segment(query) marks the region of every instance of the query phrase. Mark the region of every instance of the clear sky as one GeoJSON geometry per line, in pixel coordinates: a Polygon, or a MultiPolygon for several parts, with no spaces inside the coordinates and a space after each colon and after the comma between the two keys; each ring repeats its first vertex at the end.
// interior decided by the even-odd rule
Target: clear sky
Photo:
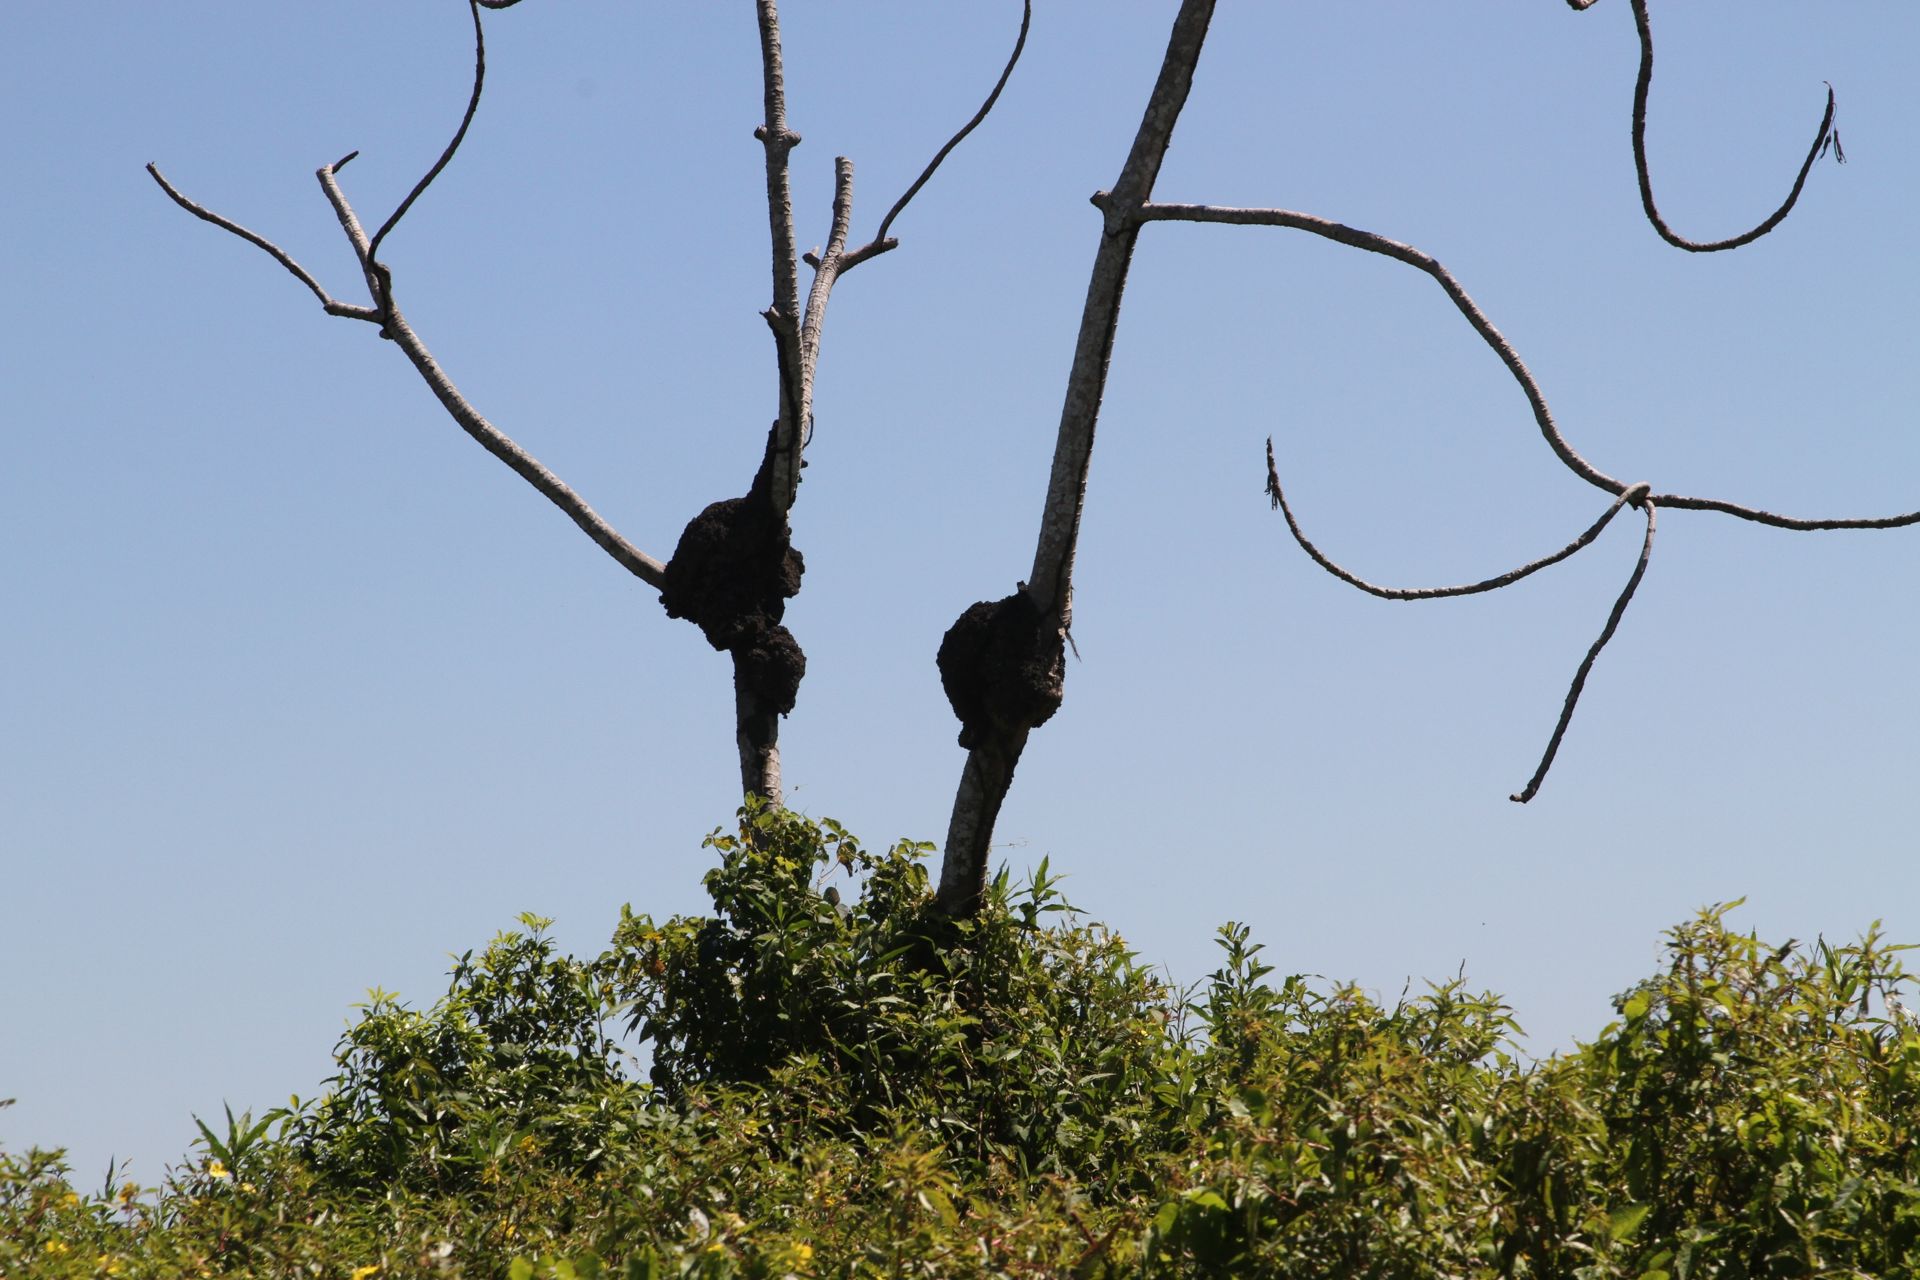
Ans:
{"type": "MultiPolygon", "coordinates": [[[[66,1145],[89,1180],[117,1153],[149,1182],[189,1147],[192,1119],[315,1093],[351,1007],[375,984],[430,1003],[453,954],[537,910],[572,950],[597,953],[625,901],[657,915],[701,908],[702,838],[737,805],[727,661],[446,418],[401,356],[361,323],[330,318],[267,257],[175,209],[141,170],[155,160],[184,191],[271,237],[354,301],[352,259],[311,174],[356,147],[343,184],[368,220],[382,217],[438,152],[466,101],[470,48],[459,0],[179,0],[172,4],[16,2],[0,45],[0,433],[0,1098],[0,1145],[66,1145]]],[[[1359,574],[1404,586],[1477,580],[1560,546],[1606,505],[1545,449],[1519,392],[1430,281],[1400,264],[1275,230],[1151,226],[1139,244],[1090,482],[1065,709],[1033,738],[997,832],[1016,870],[1049,855],[1074,898],[1184,983],[1212,968],[1217,924],[1248,921],[1278,967],[1397,992],[1457,972],[1507,995],[1542,1054],[1604,1025],[1610,997],[1656,965],[1661,931],[1709,902],[1749,896],[1736,920],[1771,938],[1920,933],[1913,639],[1920,532],[1791,534],[1676,510],[1539,799],[1511,804],[1639,547],[1631,514],[1578,558],[1498,595],[1424,604],[1369,599],[1308,562],[1261,494],[1267,434],[1308,531],[1359,574]]],[[[1157,193],[1164,200],[1289,206],[1414,243],[1445,261],[1532,365],[1573,444],[1612,475],[1812,516],[1920,508],[1915,335],[1915,5],[1657,2],[1651,153],[1663,207],[1680,230],[1705,239],[1745,230],[1784,194],[1834,82],[1848,166],[1821,163],[1788,223],[1746,251],[1698,258],[1661,245],[1639,211],[1627,131],[1638,48],[1626,0],[1302,5],[1225,0],[1157,193]]],[[[846,278],[829,315],[811,461],[793,520],[809,573],[788,615],[810,667],[783,741],[791,803],[882,842],[941,838],[962,758],[932,656],[959,610],[1025,577],[1098,218],[1086,197],[1115,179],[1158,63],[1172,3],[1041,0],[1027,57],[998,110],[895,226],[903,247],[846,278]]],[[[472,401],[656,557],[702,505],[743,491],[775,402],[752,6],[533,0],[489,18],[490,89],[465,151],[385,246],[403,307],[472,401]]],[[[860,238],[988,88],[1013,38],[1018,5],[814,1],[785,15],[801,240],[825,239],[834,155],[855,158],[860,238]]]]}

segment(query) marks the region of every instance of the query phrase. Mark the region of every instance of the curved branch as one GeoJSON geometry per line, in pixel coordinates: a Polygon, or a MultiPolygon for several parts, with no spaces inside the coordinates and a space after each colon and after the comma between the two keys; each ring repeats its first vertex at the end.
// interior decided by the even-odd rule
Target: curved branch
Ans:
{"type": "Polygon", "coordinates": [[[1002,72],[986,99],[970,120],[942,146],[922,172],[888,211],[871,241],[847,255],[842,267],[842,272],[896,246],[898,242],[887,235],[894,220],[927,183],[952,151],[985,120],[1008,83],[1021,56],[1030,30],[1033,0],[1023,0],[1023,16],[1014,48],[1002,72]]]}
{"type": "Polygon", "coordinates": [[[265,251],[305,285],[319,300],[327,314],[378,323],[381,317],[375,309],[338,302],[291,256],[272,242],[235,222],[207,209],[186,197],[170,184],[154,163],[148,163],[145,168],[165,193],[178,205],[196,217],[231,233],[265,251]]]}
{"type": "MultiPolygon", "coordinates": [[[[1834,139],[1835,94],[1829,83],[1825,111],[1815,137],[1784,201],[1763,221],[1743,234],[1714,242],[1693,241],[1673,231],[1658,210],[1653,192],[1645,143],[1647,106],[1653,70],[1653,44],[1647,0],[1631,0],[1641,52],[1633,104],[1632,143],[1639,189],[1645,214],[1660,237],[1672,246],[1692,252],[1715,252],[1741,247],[1769,233],[1786,218],[1798,200],[1813,166],[1834,139]]],[[[1586,9],[1594,0],[1569,0],[1575,9],[1586,9]]]]}
{"type": "Polygon", "coordinates": [[[1517,803],[1527,803],[1536,795],[1559,749],[1588,676],[1599,654],[1613,636],[1646,571],[1655,534],[1656,506],[1654,501],[1648,500],[1642,503],[1646,519],[1646,530],[1640,555],[1626,585],[1616,600],[1601,633],[1589,649],[1574,676],[1555,727],[1536,770],[1524,788],[1509,798],[1517,803]]]}
{"type": "Polygon", "coordinates": [[[1628,492],[1628,486],[1595,468],[1571,447],[1559,430],[1540,387],[1515,350],[1446,268],[1431,256],[1411,246],[1321,218],[1287,210],[1180,204],[1151,203],[1142,205],[1133,216],[1141,221],[1174,221],[1273,226],[1304,231],[1352,247],[1386,256],[1418,268],[1436,281],[1468,322],[1502,361],[1524,392],[1543,437],[1558,458],[1581,479],[1617,497],[1628,492]]]}
{"type": "MultiPolygon", "coordinates": [[[[475,116],[480,101],[485,75],[484,35],[479,9],[486,0],[469,0],[475,36],[475,67],[470,100],[457,131],[439,158],[371,238],[367,252],[369,262],[377,262],[377,253],[382,241],[451,161],[462,142],[475,116]]],[[[508,4],[492,3],[488,8],[502,8],[508,4]]],[[[518,0],[506,0],[509,5],[518,0]]]]}
{"type": "Polygon", "coordinates": [[[1278,478],[1272,438],[1267,439],[1267,488],[1273,507],[1281,511],[1297,543],[1320,566],[1335,577],[1371,595],[1388,600],[1420,600],[1463,596],[1494,590],[1516,582],[1566,559],[1593,542],[1625,505],[1644,503],[1651,487],[1644,482],[1632,486],[1619,495],[1591,526],[1567,545],[1543,557],[1492,578],[1466,585],[1425,588],[1389,588],[1365,581],[1331,560],[1307,538],[1288,504],[1278,478]]]}

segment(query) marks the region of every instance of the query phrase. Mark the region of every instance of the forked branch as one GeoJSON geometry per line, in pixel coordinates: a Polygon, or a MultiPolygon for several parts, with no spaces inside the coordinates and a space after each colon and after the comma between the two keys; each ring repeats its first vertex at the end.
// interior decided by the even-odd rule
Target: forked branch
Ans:
{"type": "Polygon", "coordinates": [[[469,435],[552,502],[622,567],[657,589],[664,583],[664,564],[630,544],[580,496],[487,419],[460,393],[394,302],[391,272],[377,257],[380,244],[453,159],[478,109],[485,72],[484,38],[478,8],[506,8],[519,0],[468,0],[475,31],[475,73],[469,102],[458,129],[444,152],[370,239],[338,183],[337,172],[357,155],[357,151],[319,169],[318,180],[347,237],[366,280],[371,306],[339,303],[289,254],[258,234],[197,204],[176,190],[152,163],[147,170],[166,194],[188,212],[261,248],[309,288],[329,314],[379,324],[382,336],[394,340],[453,419],[469,435]]]}
{"type": "Polygon", "coordinates": [[[1574,675],[1557,722],[1536,770],[1524,788],[1510,797],[1515,802],[1528,803],[1538,791],[1561,744],[1586,681],[1599,654],[1612,637],[1649,563],[1654,527],[1654,505],[1649,499],[1649,486],[1642,482],[1626,489],[1587,530],[1561,549],[1493,578],[1462,586],[1405,589],[1382,587],[1363,580],[1327,557],[1307,538],[1287,502],[1278,473],[1272,437],[1267,438],[1267,491],[1273,507],[1281,511],[1297,543],[1327,572],[1358,589],[1381,598],[1395,600],[1420,600],[1462,596],[1500,589],[1565,559],[1592,543],[1626,504],[1644,508],[1648,525],[1640,557],[1627,584],[1617,600],[1604,627],[1574,675]]]}
{"type": "Polygon", "coordinates": [[[798,241],[792,202],[789,153],[802,139],[788,127],[777,0],[757,0],[756,10],[762,57],[765,123],[754,131],[765,150],[774,301],[764,314],[774,337],[781,382],[780,415],[775,425],[771,492],[784,513],[796,498],[801,457],[812,430],[814,383],[819,361],[825,312],[834,286],[851,269],[898,246],[888,234],[891,225],[960,143],[986,119],[1008,82],[1023,51],[1031,23],[1031,0],[1023,0],[1023,17],[1014,49],[988,96],[971,118],[946,142],[882,220],[874,239],[854,250],[846,249],[852,214],[853,164],[847,156],[836,157],[832,222],[826,247],[794,257],[798,241]],[[803,312],[800,308],[796,261],[805,261],[815,272],[803,312]]]}
{"type": "Polygon", "coordinates": [[[1510,343],[1500,334],[1453,275],[1431,255],[1397,241],[1309,215],[1287,210],[1153,203],[1138,208],[1132,216],[1139,221],[1178,221],[1273,227],[1303,231],[1412,265],[1438,282],[1456,308],[1499,357],[1526,396],[1541,433],[1556,456],[1576,476],[1615,495],[1615,501],[1587,531],[1561,549],[1510,572],[1468,586],[1415,589],[1380,588],[1341,567],[1309,540],[1296,520],[1280,486],[1272,442],[1268,441],[1268,492],[1302,549],[1325,570],[1356,588],[1382,598],[1401,600],[1442,598],[1499,589],[1562,560],[1590,544],[1624,504],[1644,508],[1648,515],[1647,551],[1618,601],[1602,634],[1577,671],[1551,740],[1533,779],[1511,798],[1523,803],[1535,796],[1559,747],[1594,661],[1613,633],[1642,576],[1651,545],[1653,510],[1660,506],[1722,513],[1755,522],[1792,530],[1881,529],[1920,524],[1920,511],[1885,517],[1811,519],[1786,516],[1717,499],[1651,492],[1646,482],[1627,486],[1593,467],[1563,438],[1540,386],[1510,343]]]}

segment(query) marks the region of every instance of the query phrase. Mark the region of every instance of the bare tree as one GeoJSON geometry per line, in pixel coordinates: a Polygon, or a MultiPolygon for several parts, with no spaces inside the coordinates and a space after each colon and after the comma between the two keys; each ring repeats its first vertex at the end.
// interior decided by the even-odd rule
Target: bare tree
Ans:
{"type": "MultiPolygon", "coordinates": [[[[1513,799],[1524,803],[1536,794],[1563,739],[1590,670],[1615,631],[1648,566],[1659,508],[1711,511],[1788,529],[1890,528],[1920,522],[1920,512],[1872,519],[1800,519],[1717,499],[1656,492],[1651,482],[1623,482],[1590,465],[1565,439],[1534,376],[1456,278],[1434,257],[1398,241],[1302,212],[1156,201],[1153,191],[1206,41],[1215,0],[1180,0],[1163,60],[1130,150],[1113,187],[1092,196],[1101,223],[1030,571],[1007,596],[968,607],[939,644],[938,666],[967,754],[951,815],[936,905],[953,916],[978,909],[994,825],[1029,736],[1063,703],[1066,652],[1072,645],[1073,572],[1090,460],[1129,268],[1142,233],[1149,224],[1173,221],[1296,230],[1407,264],[1431,277],[1514,378],[1550,451],[1575,475],[1606,494],[1609,502],[1587,529],[1556,551],[1495,577],[1463,586],[1406,589],[1376,586],[1345,570],[1309,540],[1287,502],[1271,437],[1266,443],[1266,492],[1303,550],[1331,574],[1370,594],[1396,601],[1488,592],[1517,582],[1590,546],[1624,507],[1640,512],[1646,529],[1634,569],[1575,674],[1535,773],[1513,799]]],[[[801,139],[788,124],[776,0],[755,0],[763,79],[764,121],[755,132],[764,149],[773,300],[764,312],[774,346],[776,409],[746,494],[712,503],[692,519],[665,562],[635,548],[568,487],[478,412],[458,390],[397,306],[393,270],[380,254],[385,240],[455,156],[479,108],[486,69],[483,9],[508,9],[520,0],[469,0],[475,43],[473,87],[465,113],[442,155],[372,235],[367,234],[338,180],[352,154],[321,168],[316,176],[361,265],[368,301],[340,302],[276,244],[183,196],[151,165],[148,170],[176,204],[266,251],[306,286],[330,315],[367,322],[396,344],[459,426],[561,509],[622,567],[658,591],[668,615],[688,619],[734,664],[736,738],[743,789],[777,805],[782,797],[779,720],[793,709],[806,658],[781,618],[804,572],[788,526],[814,418],[814,391],[828,300],[837,281],[856,266],[897,246],[890,227],[953,150],[989,114],[1018,63],[1031,24],[1031,0],[1025,0],[1018,39],[998,80],[975,115],[947,141],[862,245],[848,248],[853,212],[853,164],[837,158],[831,224],[823,250],[799,254],[789,176],[790,154],[801,139]],[[803,303],[798,270],[803,261],[814,273],[803,303]]],[[[1830,152],[1841,161],[1831,86],[1819,128],[1786,198],[1767,218],[1746,233],[1715,241],[1693,241],[1673,231],[1656,207],[1644,145],[1654,50],[1646,0],[1631,0],[1642,52],[1632,111],[1632,146],[1646,217],[1664,241],[1695,253],[1732,249],[1773,231],[1793,209],[1816,162],[1830,152]]],[[[1578,11],[1595,0],[1567,0],[1578,11]]]]}
{"type": "MultiPolygon", "coordinates": [[[[1183,0],[1174,21],[1163,63],[1129,155],[1113,188],[1092,197],[1104,220],[1065,398],[1031,575],[1003,600],[973,605],[948,634],[939,656],[947,693],[964,725],[960,743],[969,749],[952,815],[938,895],[943,910],[963,914],[973,909],[984,887],[992,829],[1030,731],[1046,721],[1063,701],[1064,650],[1071,644],[1073,564],[1094,437],[1128,269],[1142,229],[1151,222],[1180,222],[1270,227],[1304,232],[1405,263],[1429,275],[1517,381],[1550,450],[1574,474],[1612,497],[1593,524],[1564,547],[1509,572],[1464,586],[1406,589],[1376,586],[1340,567],[1308,539],[1285,500],[1271,436],[1266,445],[1266,491],[1303,550],[1331,574],[1367,593],[1393,600],[1433,599],[1496,590],[1566,559],[1593,542],[1624,506],[1643,514],[1645,530],[1639,555],[1602,628],[1574,673],[1558,718],[1532,777],[1511,799],[1522,804],[1535,797],[1557,753],[1593,665],[1615,632],[1649,565],[1659,507],[1716,512],[1792,530],[1891,528],[1920,522],[1920,511],[1880,518],[1802,519],[1718,499],[1655,492],[1649,482],[1623,482],[1595,468],[1568,443],[1556,424],[1545,395],[1513,347],[1441,262],[1412,246],[1305,213],[1275,208],[1237,208],[1154,201],[1154,183],[1191,85],[1215,7],[1214,0],[1183,0]]],[[[1665,242],[1694,253],[1727,250],[1752,242],[1776,228],[1793,209],[1816,162],[1830,152],[1845,162],[1834,127],[1835,99],[1830,84],[1821,122],[1787,197],[1766,219],[1742,234],[1705,243],[1675,233],[1656,206],[1646,155],[1646,118],[1654,51],[1647,0],[1631,0],[1642,53],[1632,107],[1632,145],[1645,215],[1665,242]]],[[[1595,0],[1567,0],[1574,10],[1588,9],[1595,0]]]]}
{"type": "Polygon", "coordinates": [[[1019,33],[1006,66],[978,111],[951,137],[886,213],[870,241],[848,248],[853,211],[853,162],[837,157],[831,223],[824,250],[799,253],[790,179],[790,154],[802,139],[788,124],[777,0],[756,0],[765,121],[753,132],[764,148],[773,300],[762,313],[774,342],[777,411],[746,494],[711,503],[689,522],[665,563],[632,545],[575,492],[478,411],[459,390],[398,307],[393,271],[380,252],[388,236],[455,157],[479,109],[486,76],[485,30],[480,11],[512,8],[521,0],[469,0],[475,51],[471,94],[457,129],[438,159],[372,235],[367,235],[338,178],[357,151],[317,170],[318,180],[354,251],[367,290],[367,304],[340,302],[284,250],[262,236],[184,196],[150,163],[147,170],[168,196],[188,212],[253,244],[273,257],[312,292],[329,315],[368,322],[397,345],[459,427],[556,505],[621,566],[658,592],[669,616],[692,621],[714,649],[729,654],[734,670],[736,742],[743,790],[777,806],[783,797],[778,722],[793,710],[805,669],[805,652],[782,622],[785,602],[799,592],[805,561],[791,543],[789,513],[796,498],[814,414],[814,388],[828,303],[836,282],[855,267],[898,246],[890,227],[953,150],[986,119],[1019,62],[1031,24],[1031,0],[1024,0],[1019,33]],[[803,260],[814,272],[803,307],[798,269],[803,260]]]}

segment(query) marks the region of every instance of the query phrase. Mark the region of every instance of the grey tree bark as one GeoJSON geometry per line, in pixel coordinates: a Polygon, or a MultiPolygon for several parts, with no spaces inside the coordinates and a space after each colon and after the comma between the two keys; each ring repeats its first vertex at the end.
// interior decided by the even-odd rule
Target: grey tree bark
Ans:
{"type": "Polygon", "coordinates": [[[1184,0],[1175,18],[1166,53],[1127,159],[1112,190],[1093,197],[1104,218],[1071,365],[1030,577],[1003,601],[975,604],[948,633],[940,652],[941,677],[963,727],[960,744],[969,749],[952,810],[935,903],[950,916],[975,912],[986,883],[990,837],[1030,731],[1051,716],[1063,698],[1064,656],[1072,620],[1072,576],[1089,466],[1127,275],[1147,205],[1190,87],[1215,6],[1213,0],[1184,0]]]}

